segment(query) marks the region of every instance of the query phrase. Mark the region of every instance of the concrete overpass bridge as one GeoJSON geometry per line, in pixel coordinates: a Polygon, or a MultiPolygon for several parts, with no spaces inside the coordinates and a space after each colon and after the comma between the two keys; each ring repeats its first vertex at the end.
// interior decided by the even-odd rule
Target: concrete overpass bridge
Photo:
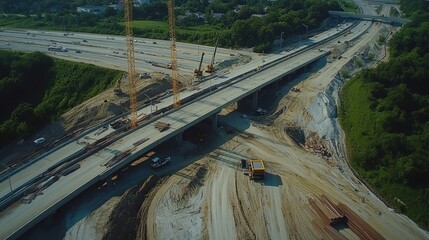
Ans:
{"type": "MultiPolygon", "coordinates": [[[[110,138],[117,130],[111,128],[101,134],[95,129],[70,141],[47,155],[37,162],[18,173],[22,179],[27,179],[20,184],[24,190],[30,187],[28,182],[33,182],[32,178],[43,176],[47,181],[56,167],[57,162],[64,162],[76,157],[80,157],[79,162],[81,168],[65,176],[61,176],[44,189],[42,195],[38,195],[27,204],[18,203],[2,211],[0,217],[0,223],[3,227],[0,232],[0,238],[5,239],[18,237],[37,223],[94,184],[105,179],[126,166],[143,154],[151,150],[160,144],[170,139],[175,139],[180,144],[184,131],[206,119],[210,119],[213,128],[217,128],[217,113],[226,107],[236,102],[240,103],[244,98],[251,99],[252,107],[256,108],[258,101],[258,92],[268,86],[274,86],[288,75],[325,56],[328,52],[316,49],[319,44],[330,41],[342,35],[342,31],[333,30],[323,34],[318,34],[317,39],[308,39],[302,43],[308,47],[302,46],[288,53],[277,54],[263,64],[255,63],[213,81],[218,81],[202,92],[190,92],[181,94],[183,99],[191,99],[179,109],[166,111],[151,121],[142,124],[137,128],[110,138]],[[83,138],[91,144],[100,141],[104,144],[93,153],[89,154],[84,153],[89,150],[79,142],[83,138]],[[154,126],[156,121],[169,122],[171,126],[167,131],[160,132],[154,126]],[[112,164],[107,164],[120,155],[124,156],[112,164]],[[199,97],[193,97],[196,93],[199,97]]],[[[0,183],[3,189],[7,188],[7,180],[0,183]]],[[[340,30],[345,31],[352,27],[351,23],[340,30]]],[[[9,196],[2,193],[2,201],[9,196]]],[[[359,34],[356,30],[357,36],[367,30],[363,29],[359,34]]]]}
{"type": "Polygon", "coordinates": [[[337,16],[343,18],[353,19],[362,20],[373,21],[391,24],[398,25],[403,25],[409,22],[411,20],[406,19],[390,17],[372,15],[362,14],[356,14],[351,12],[333,11],[329,11],[330,16],[337,16]]]}

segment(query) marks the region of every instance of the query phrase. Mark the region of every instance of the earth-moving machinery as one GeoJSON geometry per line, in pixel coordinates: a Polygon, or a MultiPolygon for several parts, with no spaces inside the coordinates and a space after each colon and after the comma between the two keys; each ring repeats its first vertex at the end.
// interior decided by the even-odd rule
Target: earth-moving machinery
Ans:
{"type": "Polygon", "coordinates": [[[263,160],[250,160],[248,166],[248,171],[249,177],[251,180],[256,179],[264,179],[265,175],[265,168],[263,160]]]}
{"type": "Polygon", "coordinates": [[[201,56],[201,58],[198,69],[195,69],[194,72],[194,77],[201,77],[203,72],[202,72],[201,68],[203,60],[204,55],[205,53],[203,52],[201,56]]]}
{"type": "Polygon", "coordinates": [[[208,73],[211,73],[215,71],[214,65],[215,57],[217,49],[219,37],[217,37],[215,48],[211,62],[208,66],[207,65],[204,71],[208,73]]]}

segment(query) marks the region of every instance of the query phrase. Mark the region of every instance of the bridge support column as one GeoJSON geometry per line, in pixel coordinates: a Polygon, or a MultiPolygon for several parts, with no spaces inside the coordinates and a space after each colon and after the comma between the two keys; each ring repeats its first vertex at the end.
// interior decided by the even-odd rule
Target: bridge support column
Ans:
{"type": "Polygon", "coordinates": [[[212,124],[212,129],[215,130],[217,129],[217,124],[218,120],[217,116],[219,115],[215,114],[211,116],[212,124]]]}
{"type": "Polygon", "coordinates": [[[281,79],[278,80],[273,82],[272,85],[273,86],[276,91],[279,85],[279,82],[281,79]]]}
{"type": "Polygon", "coordinates": [[[252,104],[251,106],[253,110],[256,110],[258,103],[258,99],[259,91],[257,91],[253,93],[252,96],[252,104]]]}
{"type": "Polygon", "coordinates": [[[177,147],[178,146],[180,146],[182,144],[183,140],[183,132],[178,133],[175,137],[177,147]]]}

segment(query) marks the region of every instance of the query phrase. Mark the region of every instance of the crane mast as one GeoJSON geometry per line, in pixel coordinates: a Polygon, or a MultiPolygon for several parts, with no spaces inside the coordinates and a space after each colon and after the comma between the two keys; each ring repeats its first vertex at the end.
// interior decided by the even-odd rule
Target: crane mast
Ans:
{"type": "Polygon", "coordinates": [[[168,11],[169,25],[170,39],[171,61],[172,77],[173,99],[173,107],[177,109],[180,105],[180,101],[178,81],[177,63],[176,36],[175,14],[174,13],[174,0],[168,0],[168,11]]]}
{"type": "Polygon", "coordinates": [[[126,32],[127,51],[128,65],[128,70],[129,92],[130,100],[131,128],[135,128],[137,125],[137,99],[136,80],[137,82],[136,75],[135,65],[134,46],[133,36],[132,17],[132,0],[125,0],[124,5],[126,32]]]}

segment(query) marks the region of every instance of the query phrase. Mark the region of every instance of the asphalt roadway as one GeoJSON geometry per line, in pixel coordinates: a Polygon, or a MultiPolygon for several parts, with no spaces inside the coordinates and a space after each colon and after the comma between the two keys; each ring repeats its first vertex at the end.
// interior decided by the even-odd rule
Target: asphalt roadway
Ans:
{"type": "MultiPolygon", "coordinates": [[[[37,51],[74,61],[85,62],[105,67],[127,71],[126,41],[124,36],[101,35],[97,34],[45,31],[14,29],[4,29],[0,34],[0,49],[4,49],[19,50],[28,52],[37,51]],[[48,47],[60,46],[69,50],[66,52],[58,52],[48,51],[48,47]]],[[[165,65],[170,63],[170,41],[141,38],[135,38],[134,42],[136,65],[136,70],[138,73],[149,72],[159,72],[170,74],[172,70],[154,66],[150,63],[154,62],[165,65]]],[[[191,75],[198,66],[203,52],[205,53],[202,66],[202,69],[211,62],[214,51],[214,47],[177,42],[177,53],[179,74],[187,75],[191,75]]],[[[239,54],[256,55],[250,52],[219,48],[218,47],[215,58],[216,63],[231,59],[239,54]]]]}

